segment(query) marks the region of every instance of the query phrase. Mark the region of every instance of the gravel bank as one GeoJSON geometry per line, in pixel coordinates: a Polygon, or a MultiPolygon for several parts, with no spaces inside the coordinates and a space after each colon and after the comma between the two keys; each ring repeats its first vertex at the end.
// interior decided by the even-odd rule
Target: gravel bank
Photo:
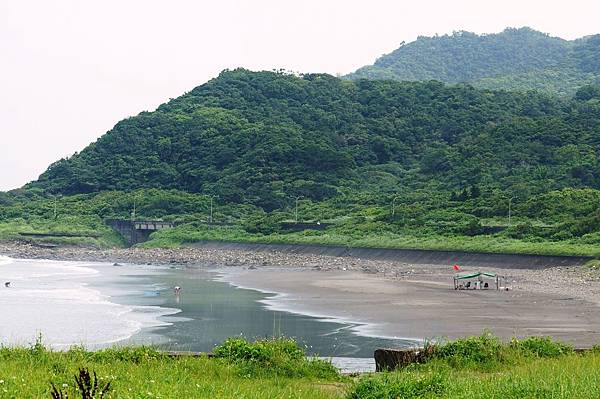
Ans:
{"type": "MultiPolygon", "coordinates": [[[[371,260],[345,256],[341,257],[314,254],[296,253],[280,250],[257,250],[239,248],[200,247],[188,247],[173,249],[143,249],[135,248],[102,250],[73,247],[46,248],[17,242],[2,242],[0,246],[0,254],[14,258],[35,259],[75,260],[147,264],[179,264],[191,266],[218,267],[235,266],[253,269],[262,267],[297,268],[306,268],[312,270],[361,272],[396,280],[417,281],[424,280],[447,281],[451,285],[453,272],[451,264],[415,264],[393,261],[371,260]]],[[[592,270],[584,266],[568,266],[536,270],[504,268],[497,270],[490,267],[472,265],[464,268],[465,271],[496,271],[505,276],[511,290],[553,295],[567,299],[578,298],[600,305],[600,271],[592,270]]]]}

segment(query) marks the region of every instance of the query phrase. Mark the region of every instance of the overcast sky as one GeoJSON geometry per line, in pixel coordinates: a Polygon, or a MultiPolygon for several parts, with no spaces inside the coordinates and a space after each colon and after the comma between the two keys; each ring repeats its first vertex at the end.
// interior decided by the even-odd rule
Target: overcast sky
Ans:
{"type": "Polygon", "coordinates": [[[52,162],[80,150],[103,134],[121,119],[148,110],[209,80],[226,68],[244,67],[255,70],[281,68],[303,72],[348,73],[395,49],[403,41],[411,41],[420,35],[446,34],[459,29],[491,34],[509,27],[529,26],[555,36],[571,39],[599,32],[600,1],[592,0],[551,1],[525,0],[449,0],[430,1],[374,0],[364,1],[342,0],[221,0],[217,1],[149,0],[0,0],[0,190],[16,188],[37,177],[52,162]]]}

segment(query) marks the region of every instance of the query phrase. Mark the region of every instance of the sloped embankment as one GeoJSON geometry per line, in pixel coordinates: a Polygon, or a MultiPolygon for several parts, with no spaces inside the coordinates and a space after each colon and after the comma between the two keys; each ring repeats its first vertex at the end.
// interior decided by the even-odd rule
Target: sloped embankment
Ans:
{"type": "Polygon", "coordinates": [[[189,246],[214,249],[254,251],[272,251],[287,252],[297,254],[323,255],[328,256],[357,258],[370,260],[391,261],[415,264],[437,264],[446,265],[459,264],[463,266],[469,266],[520,269],[540,269],[563,266],[581,266],[592,258],[587,257],[507,254],[474,253],[455,251],[443,251],[373,248],[353,248],[336,246],[277,244],[264,244],[208,241],[191,244],[189,246]]]}

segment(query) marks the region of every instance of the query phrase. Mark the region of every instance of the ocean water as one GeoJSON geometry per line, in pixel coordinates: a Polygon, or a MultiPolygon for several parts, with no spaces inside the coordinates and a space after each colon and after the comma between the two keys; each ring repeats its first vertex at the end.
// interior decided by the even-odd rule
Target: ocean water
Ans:
{"type": "Polygon", "coordinates": [[[172,315],[180,310],[157,306],[129,305],[119,304],[110,300],[112,296],[124,295],[141,290],[140,281],[135,281],[136,275],[150,275],[161,272],[133,267],[121,272],[111,270],[112,266],[105,264],[93,264],[81,262],[63,262],[39,260],[12,260],[2,256],[0,263],[0,344],[4,346],[29,345],[34,343],[41,337],[43,343],[53,348],[62,349],[75,345],[82,345],[92,349],[108,346],[126,339],[147,328],[165,326],[168,322],[161,320],[162,316],[172,315]],[[10,287],[5,287],[5,282],[10,282],[10,287]]]}
{"type": "MultiPolygon", "coordinates": [[[[182,290],[179,296],[170,291],[161,292],[160,297],[145,297],[143,303],[181,310],[173,317],[164,317],[170,324],[142,331],[132,339],[144,343],[144,335],[150,334],[161,339],[160,344],[164,349],[186,351],[209,351],[229,337],[240,336],[250,339],[265,338],[282,336],[295,338],[299,343],[306,347],[309,354],[330,357],[353,357],[372,358],[374,350],[379,347],[399,347],[414,346],[416,342],[408,340],[394,340],[356,334],[356,324],[333,322],[325,318],[319,318],[271,308],[270,302],[277,299],[277,295],[260,292],[254,290],[237,288],[226,282],[219,281],[218,273],[200,269],[172,269],[170,272],[153,277],[162,286],[181,286],[182,290]]],[[[139,303],[139,298],[129,296],[114,299],[125,304],[139,303]]]]}
{"type": "Polygon", "coordinates": [[[208,269],[139,265],[116,265],[105,263],[44,261],[40,260],[16,260],[0,257],[0,345],[31,345],[40,334],[45,344],[57,349],[78,345],[91,349],[117,345],[141,344],[154,345],[167,350],[208,352],[229,337],[242,336],[251,339],[285,336],[295,338],[306,348],[309,354],[331,358],[345,371],[373,370],[373,351],[379,347],[401,347],[414,346],[415,342],[407,340],[395,340],[357,334],[357,324],[339,322],[276,309],[277,295],[235,287],[219,279],[219,274],[208,269]],[[178,296],[173,289],[176,285],[183,288],[178,296]],[[9,288],[4,287],[5,280],[12,282],[9,288]]]}
{"type": "Polygon", "coordinates": [[[13,262],[14,261],[10,258],[5,256],[0,255],[0,266],[7,265],[13,262]]]}

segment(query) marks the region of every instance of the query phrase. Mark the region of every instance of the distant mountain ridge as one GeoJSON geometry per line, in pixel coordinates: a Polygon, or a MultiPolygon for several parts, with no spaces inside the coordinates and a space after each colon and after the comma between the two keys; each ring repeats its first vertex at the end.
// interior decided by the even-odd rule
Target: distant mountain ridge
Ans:
{"type": "Polygon", "coordinates": [[[517,29],[509,28],[498,34],[478,35],[474,33],[462,31],[449,35],[429,37],[420,36],[416,41],[402,45],[396,50],[377,59],[374,65],[364,66],[346,77],[350,79],[388,79],[406,81],[438,80],[447,83],[467,83],[483,88],[517,91],[537,90],[555,94],[573,95],[581,85],[600,84],[600,34],[571,41],[551,36],[526,27],[517,29]]]}

